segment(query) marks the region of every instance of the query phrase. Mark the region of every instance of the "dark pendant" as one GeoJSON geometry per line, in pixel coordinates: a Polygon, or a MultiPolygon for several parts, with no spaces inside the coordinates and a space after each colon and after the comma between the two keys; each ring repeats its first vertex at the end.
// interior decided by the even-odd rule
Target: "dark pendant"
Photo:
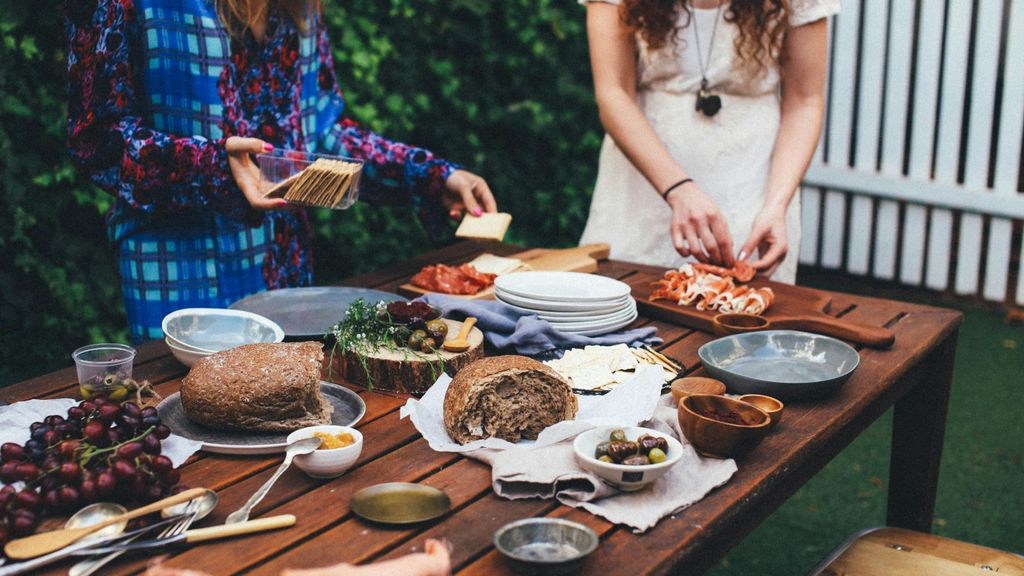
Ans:
{"type": "Polygon", "coordinates": [[[700,112],[709,117],[715,116],[718,113],[722,106],[721,99],[718,95],[706,90],[702,89],[698,92],[696,104],[696,109],[700,112]]]}

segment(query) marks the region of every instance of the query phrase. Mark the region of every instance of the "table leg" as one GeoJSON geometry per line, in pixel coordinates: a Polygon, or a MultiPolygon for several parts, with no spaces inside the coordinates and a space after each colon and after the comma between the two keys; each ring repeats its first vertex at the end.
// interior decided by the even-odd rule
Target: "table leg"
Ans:
{"type": "Polygon", "coordinates": [[[889,526],[902,527],[927,533],[931,531],[953,370],[958,331],[954,331],[924,359],[917,384],[895,403],[892,439],[887,520],[889,526]]]}

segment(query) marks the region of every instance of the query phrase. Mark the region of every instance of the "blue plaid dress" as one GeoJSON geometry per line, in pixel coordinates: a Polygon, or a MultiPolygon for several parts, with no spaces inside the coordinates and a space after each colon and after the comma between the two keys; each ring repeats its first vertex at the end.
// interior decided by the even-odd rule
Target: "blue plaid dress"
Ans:
{"type": "Polygon", "coordinates": [[[67,4],[69,102],[68,149],[75,164],[117,200],[108,218],[109,235],[118,250],[126,310],[134,341],[162,337],[160,321],[170,311],[193,306],[225,307],[236,300],[265,289],[312,284],[311,229],[304,210],[283,210],[266,213],[253,211],[231,177],[223,142],[230,136],[255,136],[279,147],[360,158],[366,161],[360,197],[371,202],[413,203],[432,236],[439,237],[446,215],[440,199],[446,179],[456,166],[423,149],[385,139],[343,116],[345,104],[336,82],[328,39],[319,17],[313,14],[305,35],[285,14],[271,13],[264,42],[231,38],[220,22],[212,0],[76,0],[67,4]]]}

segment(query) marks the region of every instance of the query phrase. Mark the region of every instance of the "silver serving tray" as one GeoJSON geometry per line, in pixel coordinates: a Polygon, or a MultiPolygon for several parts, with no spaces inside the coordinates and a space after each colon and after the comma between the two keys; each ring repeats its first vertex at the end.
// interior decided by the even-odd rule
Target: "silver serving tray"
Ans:
{"type": "Polygon", "coordinates": [[[290,288],[261,292],[245,298],[230,305],[230,309],[247,311],[266,317],[282,328],[287,340],[320,340],[331,327],[342,319],[350,304],[361,298],[370,303],[381,301],[407,301],[407,299],[392,293],[371,289],[351,287],[306,287],[302,288],[290,288]]]}
{"type": "MultiPolygon", "coordinates": [[[[287,446],[286,438],[290,432],[236,432],[217,430],[195,423],[188,419],[180,399],[180,393],[176,393],[162,400],[157,409],[161,420],[177,435],[203,443],[203,450],[214,453],[244,455],[283,453],[287,446]]],[[[345,387],[332,383],[321,381],[321,388],[325,397],[334,408],[331,423],[337,425],[352,426],[361,420],[366,410],[365,404],[359,395],[345,387]]]]}

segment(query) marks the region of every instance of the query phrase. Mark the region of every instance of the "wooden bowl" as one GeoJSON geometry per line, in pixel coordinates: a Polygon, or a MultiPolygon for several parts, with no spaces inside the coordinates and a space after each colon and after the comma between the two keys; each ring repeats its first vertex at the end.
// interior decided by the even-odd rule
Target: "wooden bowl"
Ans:
{"type": "Polygon", "coordinates": [[[706,456],[718,458],[728,458],[740,456],[755,447],[767,434],[771,425],[771,419],[768,414],[755,406],[726,396],[706,395],[690,395],[679,402],[678,417],[681,428],[685,436],[698,452],[706,456]],[[728,422],[709,416],[715,412],[729,415],[737,419],[737,423],[728,422]]]}
{"type": "Polygon", "coordinates": [[[744,401],[757,407],[769,415],[771,419],[771,426],[774,427],[781,419],[784,407],[784,404],[779,400],[773,397],[759,394],[747,394],[739,397],[739,401],[744,401]]]}
{"type": "Polygon", "coordinates": [[[691,376],[675,379],[671,384],[671,393],[677,404],[685,397],[695,394],[720,395],[726,393],[726,387],[724,383],[719,380],[707,377],[691,376]]]}
{"type": "Polygon", "coordinates": [[[715,335],[720,337],[735,334],[769,329],[770,323],[766,318],[756,315],[744,313],[725,313],[716,315],[712,320],[713,332],[715,335]]]}

